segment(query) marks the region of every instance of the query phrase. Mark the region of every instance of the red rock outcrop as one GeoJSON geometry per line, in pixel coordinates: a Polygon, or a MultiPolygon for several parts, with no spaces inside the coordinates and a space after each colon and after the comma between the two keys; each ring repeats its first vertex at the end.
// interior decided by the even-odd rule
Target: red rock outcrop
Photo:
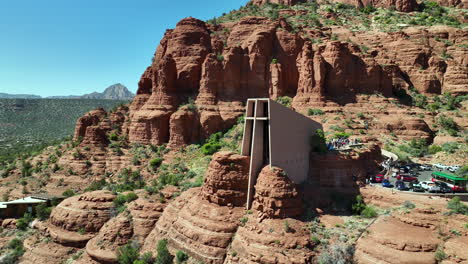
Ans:
{"type": "Polygon", "coordinates": [[[194,188],[185,192],[167,206],[154,228],[145,241],[142,252],[153,252],[159,240],[167,238],[170,251],[181,250],[187,252],[193,258],[209,263],[223,263],[229,245],[233,236],[237,229],[239,222],[244,210],[241,206],[245,205],[249,165],[249,158],[230,152],[221,152],[214,155],[207,172],[203,188],[194,188]]]}
{"type": "Polygon", "coordinates": [[[77,141],[80,139],[85,139],[87,135],[87,131],[88,127],[90,127],[97,126],[100,122],[101,120],[107,116],[107,112],[102,108],[100,108],[89,112],[82,117],[77,120],[75,130],[74,136],[74,140],[77,141]]]}
{"type": "Polygon", "coordinates": [[[218,205],[243,206],[247,200],[246,191],[248,187],[249,163],[249,157],[238,155],[232,152],[218,152],[213,157],[206,174],[205,182],[202,188],[202,196],[207,200],[218,205]]]}
{"type": "Polygon", "coordinates": [[[363,149],[351,151],[350,155],[346,155],[333,153],[328,153],[323,155],[317,154],[311,155],[309,172],[311,180],[316,183],[322,188],[326,189],[330,188],[336,191],[355,192],[357,188],[356,180],[364,181],[368,175],[379,172],[378,165],[382,160],[381,148],[377,145],[370,145],[363,149]]]}
{"type": "Polygon", "coordinates": [[[418,138],[422,138],[428,140],[429,143],[433,138],[432,132],[427,124],[424,120],[420,118],[399,116],[389,116],[380,118],[375,126],[375,130],[377,130],[382,133],[393,133],[398,136],[402,138],[407,140],[415,137],[418,138]]]}
{"type": "Polygon", "coordinates": [[[117,263],[117,249],[131,241],[135,241],[142,243],[151,231],[162,213],[166,205],[162,203],[151,200],[140,199],[132,202],[128,205],[128,210],[120,214],[106,223],[100,230],[99,233],[86,244],[86,251],[89,256],[101,263],[117,263]]]}
{"type": "Polygon", "coordinates": [[[302,201],[296,189],[295,185],[287,176],[285,171],[280,168],[267,166],[263,168],[258,177],[255,186],[255,194],[252,206],[252,208],[260,212],[260,218],[266,217],[267,218],[280,218],[297,217],[302,215],[304,208],[302,201]]]}
{"type": "Polygon", "coordinates": [[[113,206],[113,201],[116,196],[107,191],[94,191],[66,199],[59,204],[52,212],[48,223],[45,228],[53,239],[58,243],[66,245],[78,246],[82,246],[97,233],[104,224],[110,219],[113,206]]]}
{"type": "Polygon", "coordinates": [[[255,218],[254,214],[246,215],[247,222],[240,226],[232,242],[224,264],[268,263],[287,264],[300,264],[313,263],[312,259],[315,254],[313,250],[313,245],[310,240],[310,233],[303,222],[293,219],[265,219],[260,222],[255,218]],[[287,222],[287,231],[285,227],[287,222]]]}

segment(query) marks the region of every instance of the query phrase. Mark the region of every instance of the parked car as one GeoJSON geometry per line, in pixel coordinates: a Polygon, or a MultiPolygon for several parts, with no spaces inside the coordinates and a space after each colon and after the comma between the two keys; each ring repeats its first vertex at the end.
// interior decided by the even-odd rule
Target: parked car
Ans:
{"type": "Polygon", "coordinates": [[[439,188],[441,193],[449,193],[453,192],[452,188],[447,185],[446,183],[442,182],[434,182],[439,188]]]}
{"type": "Polygon", "coordinates": [[[403,181],[399,180],[395,182],[395,187],[397,190],[404,191],[408,191],[409,189],[405,184],[403,181]]]}
{"type": "Polygon", "coordinates": [[[405,174],[402,174],[397,176],[397,180],[401,180],[405,182],[409,182],[418,181],[418,178],[416,177],[405,174]]]}
{"type": "Polygon", "coordinates": [[[433,167],[438,169],[441,170],[446,170],[451,166],[448,166],[437,163],[438,164],[433,164],[433,167]]]}
{"type": "Polygon", "coordinates": [[[382,187],[388,188],[392,188],[393,186],[388,179],[383,179],[382,182],[382,187]]]}
{"type": "Polygon", "coordinates": [[[420,183],[423,189],[424,188],[426,191],[434,193],[439,192],[440,192],[440,187],[435,184],[434,182],[430,181],[424,181],[420,183]]]}
{"type": "Polygon", "coordinates": [[[420,171],[421,170],[425,170],[426,171],[431,170],[431,166],[429,165],[423,164],[419,166],[420,171]]]}
{"type": "Polygon", "coordinates": [[[451,166],[446,169],[453,173],[457,172],[460,168],[460,166],[451,166]]]}
{"type": "Polygon", "coordinates": [[[415,183],[409,188],[414,192],[425,192],[425,190],[420,183],[415,183]]]}
{"type": "Polygon", "coordinates": [[[377,183],[381,183],[384,178],[384,175],[380,174],[379,174],[375,176],[371,179],[372,182],[377,183]]]}

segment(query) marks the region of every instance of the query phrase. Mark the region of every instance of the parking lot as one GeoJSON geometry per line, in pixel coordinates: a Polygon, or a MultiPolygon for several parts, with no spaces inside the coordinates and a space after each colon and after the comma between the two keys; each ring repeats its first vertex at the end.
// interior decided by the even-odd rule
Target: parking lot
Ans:
{"type": "MultiPolygon", "coordinates": [[[[429,183],[432,179],[432,173],[435,172],[443,172],[451,174],[453,174],[453,173],[447,170],[436,169],[432,168],[429,170],[422,170],[418,168],[414,168],[409,171],[409,173],[412,176],[417,178],[418,182],[429,181],[429,183]]],[[[390,173],[388,179],[393,187],[394,188],[395,188],[395,184],[398,180],[397,177],[392,177],[393,173],[390,173]]],[[[373,185],[382,186],[381,183],[373,183],[373,185]]],[[[409,187],[409,182],[405,182],[406,187],[409,187]]],[[[407,173],[403,173],[403,172],[400,174],[409,174],[407,173]]],[[[399,174],[398,172],[395,174],[399,174]]],[[[412,192],[411,190],[408,192],[412,192]]]]}

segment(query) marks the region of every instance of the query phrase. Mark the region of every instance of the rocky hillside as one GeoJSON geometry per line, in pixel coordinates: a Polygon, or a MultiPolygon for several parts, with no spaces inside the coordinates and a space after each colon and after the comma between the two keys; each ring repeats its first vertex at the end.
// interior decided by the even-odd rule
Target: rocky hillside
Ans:
{"type": "MultiPolygon", "coordinates": [[[[17,236],[26,252],[22,257],[17,247],[5,246],[0,252],[11,255],[25,263],[171,263],[173,258],[179,263],[373,263],[462,263],[468,260],[463,251],[467,244],[467,205],[456,201],[447,206],[447,200],[422,197],[416,199],[374,188],[359,188],[365,177],[380,172],[381,148],[390,149],[402,158],[425,158],[427,163],[445,156],[447,164],[463,164],[467,159],[466,129],[468,66],[467,14],[463,2],[418,2],[407,0],[354,2],[350,1],[320,2],[275,0],[269,1],[255,0],[241,8],[205,22],[191,17],[181,20],[174,29],[167,30],[154,55],[153,62],[142,75],[137,93],[131,104],[109,111],[97,108],[77,120],[73,140],[48,148],[38,155],[6,164],[0,180],[0,192],[5,194],[3,198],[18,198],[31,192],[71,196],[55,207],[49,217],[32,223],[33,229],[17,236]],[[245,203],[249,158],[237,155],[243,131],[243,116],[246,99],[253,97],[269,97],[323,124],[326,138],[349,137],[362,139],[363,146],[348,152],[313,153],[308,184],[295,185],[281,168],[264,167],[256,183],[252,210],[245,210],[245,203]]],[[[4,237],[12,237],[10,229],[29,219],[5,220],[2,225],[7,229],[4,237]]]]}

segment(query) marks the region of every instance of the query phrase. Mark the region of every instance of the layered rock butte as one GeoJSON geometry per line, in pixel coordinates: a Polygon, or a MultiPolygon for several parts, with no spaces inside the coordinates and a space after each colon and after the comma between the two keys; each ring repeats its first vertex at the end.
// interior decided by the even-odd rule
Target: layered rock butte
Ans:
{"type": "MultiPolygon", "coordinates": [[[[246,98],[290,96],[295,111],[304,113],[309,108],[322,109],[330,120],[324,126],[325,130],[339,123],[340,117],[365,113],[346,128],[347,133],[367,129],[358,135],[363,141],[381,143],[375,136],[392,133],[402,139],[423,138],[431,142],[435,136],[432,127],[435,115],[400,103],[394,95],[399,90],[408,91],[412,86],[422,94],[435,95],[445,93],[466,94],[468,81],[468,50],[462,46],[468,41],[466,30],[442,26],[409,28],[396,32],[355,32],[339,27],[294,30],[282,16],[277,19],[247,16],[236,22],[209,24],[191,17],[181,20],[174,29],[167,30],[154,55],[153,62],[142,75],[137,94],[129,107],[122,107],[110,114],[99,108],[78,119],[74,137],[86,151],[77,155],[63,155],[58,163],[82,176],[117,172],[124,168],[140,168],[132,164],[126,149],[119,155],[109,148],[109,133],[115,132],[129,143],[161,145],[166,143],[173,149],[205,139],[211,134],[230,128],[244,112],[246,98]],[[445,52],[453,53],[453,59],[445,60],[439,55],[445,52]],[[320,37],[324,43],[312,43],[309,37],[320,37]],[[447,46],[435,39],[450,40],[454,45],[447,46]],[[370,49],[365,52],[361,49],[364,45],[370,49]],[[92,158],[92,165],[85,163],[92,158]]],[[[129,204],[126,211],[114,217],[113,194],[105,191],[87,193],[67,199],[54,209],[49,221],[37,223],[37,229],[51,237],[52,242],[45,242],[35,235],[25,241],[26,252],[23,263],[59,263],[65,261],[67,256],[81,249],[84,254],[75,263],[116,263],[116,250],[130,241],[137,241],[142,245],[141,252],[154,252],[159,240],[167,239],[170,252],[185,251],[193,258],[208,263],[311,263],[317,259],[306,222],[301,220],[305,207],[304,201],[315,201],[317,206],[326,202],[320,194],[330,189],[353,193],[359,189],[352,176],[362,179],[379,162],[380,148],[370,143],[363,152],[344,156],[318,155],[311,158],[311,181],[317,184],[318,190],[306,190],[290,182],[282,169],[265,167],[258,178],[252,211],[245,211],[249,159],[231,152],[221,152],[213,156],[202,187],[190,189],[166,204],[139,194],[139,199],[129,204]],[[284,230],[285,220],[289,230],[284,230]]],[[[370,235],[361,237],[357,243],[356,259],[358,263],[384,262],[393,263],[433,263],[434,253],[441,241],[434,233],[441,212],[418,209],[413,215],[395,214],[378,220],[370,229],[370,235]],[[411,238],[402,238],[386,231],[395,229],[411,234],[411,238]]],[[[395,7],[398,11],[409,12],[416,10],[418,3],[410,0],[366,1],[338,1],[357,6],[395,7]]],[[[391,195],[372,190],[364,190],[366,202],[389,208],[399,205],[404,201],[393,201],[391,195]]],[[[445,242],[451,261],[468,261],[468,256],[455,253],[467,243],[465,231],[462,237],[445,242]]],[[[268,2],[290,6],[304,1],[282,0],[271,1],[255,0],[251,3],[260,6],[268,2]]],[[[300,12],[292,8],[286,8],[279,13],[296,15],[300,12]]],[[[457,217],[451,224],[459,226],[467,218],[457,217]]],[[[444,3],[449,6],[467,6],[462,2],[444,3]]],[[[142,176],[152,176],[145,169],[142,176]]],[[[67,175],[67,180],[80,176],[67,175]]],[[[462,119],[458,125],[467,127],[462,119]]],[[[322,117],[313,116],[318,122],[322,117]]]]}

